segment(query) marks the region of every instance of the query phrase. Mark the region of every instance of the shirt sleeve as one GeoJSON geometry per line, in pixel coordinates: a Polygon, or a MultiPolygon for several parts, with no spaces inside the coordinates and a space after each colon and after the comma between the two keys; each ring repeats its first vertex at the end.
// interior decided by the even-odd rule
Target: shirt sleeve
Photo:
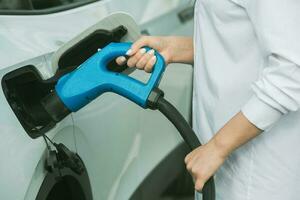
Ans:
{"type": "Polygon", "coordinates": [[[253,97],[242,107],[242,112],[254,125],[263,130],[270,128],[281,116],[290,112],[299,110],[300,102],[300,0],[240,0],[243,5],[254,28],[262,53],[265,58],[265,61],[262,67],[262,72],[258,80],[252,86],[254,93],[253,97]]]}

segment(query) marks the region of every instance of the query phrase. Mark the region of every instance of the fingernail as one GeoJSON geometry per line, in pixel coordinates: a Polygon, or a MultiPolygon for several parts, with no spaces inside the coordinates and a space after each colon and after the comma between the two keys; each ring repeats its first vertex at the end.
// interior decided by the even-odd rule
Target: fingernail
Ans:
{"type": "Polygon", "coordinates": [[[154,54],[155,51],[152,49],[147,52],[147,53],[151,55],[155,55],[154,54]]]}
{"type": "Polygon", "coordinates": [[[119,57],[119,61],[122,62],[122,63],[126,61],[126,58],[124,56],[120,56],[122,57],[119,57]]]}
{"type": "Polygon", "coordinates": [[[132,51],[132,49],[129,49],[126,53],[126,55],[131,55],[132,51]]]}
{"type": "Polygon", "coordinates": [[[147,51],[145,50],[147,49],[143,48],[141,50],[140,48],[140,53],[143,54],[147,51]]]}
{"type": "Polygon", "coordinates": [[[156,60],[156,56],[153,56],[151,59],[152,62],[154,63],[156,60]]]}

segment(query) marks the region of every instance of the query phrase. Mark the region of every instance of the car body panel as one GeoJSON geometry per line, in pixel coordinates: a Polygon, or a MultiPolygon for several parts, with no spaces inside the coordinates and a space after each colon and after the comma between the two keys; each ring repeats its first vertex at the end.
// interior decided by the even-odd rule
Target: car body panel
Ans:
{"type": "Polygon", "coordinates": [[[136,20],[138,24],[143,24],[156,18],[164,14],[188,3],[188,0],[183,1],[175,0],[154,0],[145,2],[138,0],[131,0],[130,2],[121,0],[103,0],[73,9],[51,14],[37,15],[0,15],[0,41],[1,45],[0,52],[0,58],[1,62],[0,69],[19,63],[25,60],[29,59],[51,52],[56,51],[58,48],[81,32],[99,21],[100,19],[105,17],[114,12],[120,11],[128,13],[136,20]]]}

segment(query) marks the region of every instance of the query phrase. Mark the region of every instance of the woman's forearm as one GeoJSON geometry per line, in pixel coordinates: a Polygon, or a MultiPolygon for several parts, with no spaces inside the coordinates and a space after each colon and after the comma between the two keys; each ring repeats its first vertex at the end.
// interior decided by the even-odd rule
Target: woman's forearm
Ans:
{"type": "Polygon", "coordinates": [[[168,51],[173,52],[169,54],[171,55],[170,60],[171,63],[182,63],[193,64],[194,60],[194,54],[193,41],[192,37],[176,36],[172,36],[168,37],[170,41],[170,48],[172,48],[168,51]]]}
{"type": "Polygon", "coordinates": [[[214,137],[210,140],[210,144],[216,147],[220,152],[222,156],[226,157],[233,151],[250,140],[258,135],[261,131],[260,129],[259,129],[250,122],[248,120],[243,114],[244,113],[240,112],[234,116],[229,122],[224,125],[224,127],[219,130],[214,137]]]}

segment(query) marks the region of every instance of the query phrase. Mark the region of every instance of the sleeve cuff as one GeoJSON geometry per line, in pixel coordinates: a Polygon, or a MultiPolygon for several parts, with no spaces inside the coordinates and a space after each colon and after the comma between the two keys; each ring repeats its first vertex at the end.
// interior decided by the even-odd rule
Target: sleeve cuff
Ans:
{"type": "Polygon", "coordinates": [[[241,111],[248,120],[258,128],[262,130],[265,130],[270,128],[283,114],[279,111],[275,109],[261,100],[256,96],[253,96],[243,107],[241,111]]]}

